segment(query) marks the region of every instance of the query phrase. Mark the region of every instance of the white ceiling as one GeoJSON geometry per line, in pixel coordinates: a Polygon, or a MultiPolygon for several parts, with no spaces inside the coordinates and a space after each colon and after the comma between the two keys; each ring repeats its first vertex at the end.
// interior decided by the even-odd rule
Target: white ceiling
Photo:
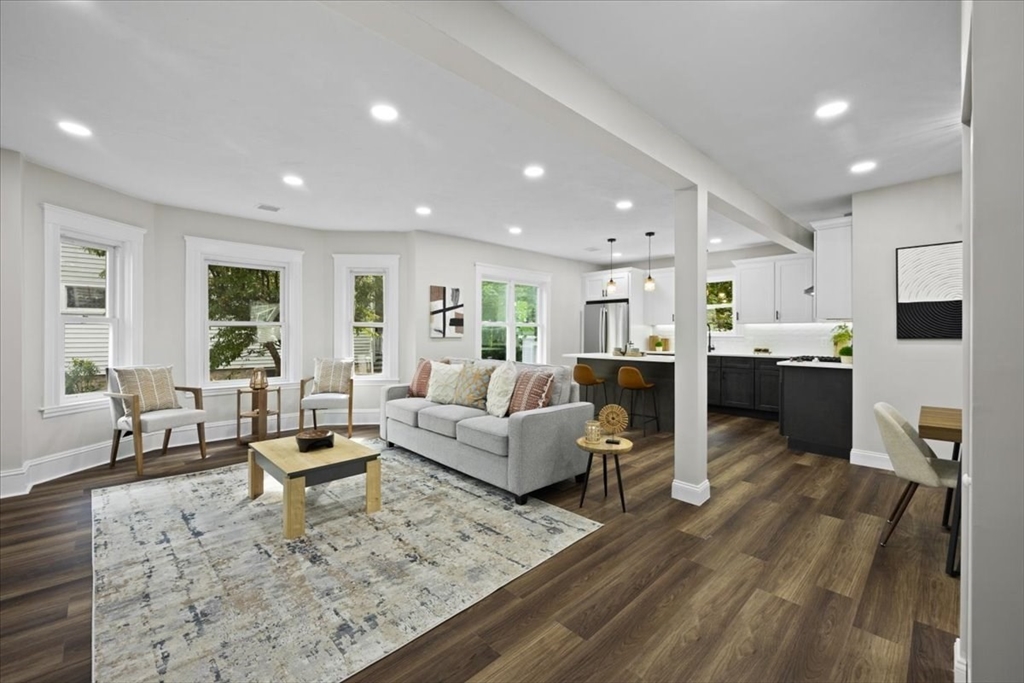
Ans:
{"type": "MultiPolygon", "coordinates": [[[[564,136],[499,98],[376,36],[316,2],[162,2],[1,2],[0,7],[0,146],[19,151],[33,161],[154,202],[313,228],[349,230],[430,230],[599,263],[607,257],[606,237],[616,237],[625,261],[647,258],[646,230],[655,230],[654,258],[672,254],[671,193],[658,183],[564,136]],[[369,106],[387,100],[402,112],[398,123],[384,126],[368,117],[369,106]],[[55,127],[64,118],[90,125],[94,138],[70,138],[55,127]],[[542,181],[526,180],[521,168],[539,162],[548,170],[542,181]],[[297,191],[279,182],[285,173],[301,174],[307,185],[297,191]],[[432,206],[434,215],[423,219],[412,212],[419,203],[432,206]],[[620,197],[635,201],[629,213],[614,210],[620,197]],[[277,215],[257,210],[259,202],[284,207],[277,215]],[[508,235],[510,224],[523,227],[522,237],[508,235]]],[[[946,51],[949,10],[928,4],[925,12],[899,6],[888,19],[872,7],[824,12],[803,2],[809,20],[796,7],[759,8],[729,2],[715,8],[693,3],[645,4],[547,2],[509,6],[646,109],[670,125],[796,219],[841,214],[854,190],[940,173],[959,166],[959,128],[956,132],[956,166],[947,168],[947,95],[937,82],[956,81],[957,63],[947,69],[946,51]],[[850,115],[836,124],[821,127],[811,117],[821,85],[794,86],[794,81],[821,81],[831,69],[836,92],[854,100],[850,115]],[[845,174],[852,148],[878,149],[879,171],[864,179],[845,174]],[[862,37],[868,23],[879,33],[854,60],[848,55],[852,38],[829,37],[828,19],[862,37]],[[589,53],[604,40],[613,58],[589,53]],[[728,103],[753,101],[752,109],[735,111],[728,103]],[[816,24],[820,33],[807,48],[807,34],[816,24]]],[[[765,238],[716,214],[709,215],[709,233],[725,239],[714,251],[762,243],[765,238]]]]}
{"type": "Polygon", "coordinates": [[[607,83],[736,175],[742,182],[799,223],[849,212],[851,193],[960,170],[960,4],[949,0],[869,2],[653,2],[645,0],[557,1],[538,2],[514,0],[500,3],[607,83]],[[833,99],[847,99],[851,106],[846,115],[827,123],[814,119],[815,108],[833,99]],[[878,161],[876,172],[852,177],[848,166],[864,158],[878,161]]]}

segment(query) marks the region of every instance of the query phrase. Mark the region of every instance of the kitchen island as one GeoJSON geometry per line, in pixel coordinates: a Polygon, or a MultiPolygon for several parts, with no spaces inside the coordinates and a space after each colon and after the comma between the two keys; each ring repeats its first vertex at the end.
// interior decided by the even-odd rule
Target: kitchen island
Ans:
{"type": "Polygon", "coordinates": [[[852,364],[785,361],[778,364],[781,371],[781,387],[780,434],[787,437],[790,449],[849,459],[852,440],[852,364]]]}
{"type": "MultiPolygon", "coordinates": [[[[604,353],[576,353],[563,356],[592,367],[597,378],[604,379],[607,387],[608,402],[622,405],[628,409],[628,395],[620,400],[620,392],[617,378],[620,366],[633,366],[638,368],[646,381],[656,385],[655,394],[661,432],[671,432],[674,428],[674,390],[675,356],[666,354],[652,354],[641,356],[623,356],[604,353]]],[[[592,395],[596,410],[599,411],[604,405],[604,390],[599,387],[592,395]]],[[[636,399],[637,411],[646,413],[651,411],[649,398],[645,397],[641,408],[641,397],[638,392],[636,399]]],[[[654,426],[653,422],[648,425],[650,432],[654,426]]]]}

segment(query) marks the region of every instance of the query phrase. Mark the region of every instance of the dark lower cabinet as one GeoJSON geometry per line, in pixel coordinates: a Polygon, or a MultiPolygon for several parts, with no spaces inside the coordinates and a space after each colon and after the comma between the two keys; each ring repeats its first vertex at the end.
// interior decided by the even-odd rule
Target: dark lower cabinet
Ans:
{"type": "Polygon", "coordinates": [[[761,411],[778,412],[780,407],[780,370],[776,360],[757,360],[755,365],[754,386],[754,408],[761,411]]]}
{"type": "Polygon", "coordinates": [[[754,373],[753,369],[730,367],[723,365],[721,372],[721,404],[730,407],[754,409],[754,373]]]}
{"type": "Polygon", "coordinates": [[[849,369],[816,367],[785,366],[782,372],[781,391],[780,433],[788,438],[790,449],[849,459],[852,442],[852,373],[849,369]]]}
{"type": "Polygon", "coordinates": [[[721,405],[721,357],[708,357],[707,370],[707,393],[708,405],[715,406],[721,405]]]}

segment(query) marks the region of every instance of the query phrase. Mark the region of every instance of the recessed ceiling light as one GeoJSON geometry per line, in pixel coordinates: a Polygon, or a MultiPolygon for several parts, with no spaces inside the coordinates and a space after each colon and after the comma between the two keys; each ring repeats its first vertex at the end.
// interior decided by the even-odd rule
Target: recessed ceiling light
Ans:
{"type": "Polygon", "coordinates": [[[722,238],[712,238],[708,241],[712,244],[719,244],[723,242],[722,238]]]}
{"type": "Polygon", "coordinates": [[[850,172],[857,174],[867,173],[874,170],[878,164],[874,161],[864,161],[853,164],[850,168],[850,172]]]}
{"type": "Polygon", "coordinates": [[[627,199],[623,199],[616,202],[616,208],[623,211],[631,209],[633,206],[633,202],[627,199]]]}
{"type": "Polygon", "coordinates": [[[398,117],[398,112],[396,108],[388,104],[376,104],[371,109],[371,115],[376,119],[383,122],[390,122],[395,121],[398,117]]]}
{"type": "Polygon", "coordinates": [[[61,121],[58,125],[60,129],[69,134],[80,137],[89,137],[92,135],[92,131],[84,125],[69,121],[61,121]]]}
{"type": "Polygon", "coordinates": [[[286,184],[290,186],[297,187],[301,186],[305,183],[301,177],[294,175],[286,175],[282,177],[282,181],[286,184]]]}
{"type": "Polygon", "coordinates": [[[848,109],[849,104],[845,101],[834,101],[823,105],[818,108],[815,113],[816,117],[823,119],[833,118],[842,114],[848,109]]]}
{"type": "Polygon", "coordinates": [[[531,178],[538,178],[544,175],[545,172],[544,168],[538,165],[530,165],[525,168],[523,172],[526,177],[531,178]]]}
{"type": "Polygon", "coordinates": [[[520,235],[522,232],[522,228],[517,226],[512,226],[508,228],[508,232],[513,235],[520,235]]]}
{"type": "Polygon", "coordinates": [[[416,213],[421,216],[427,216],[432,213],[432,209],[427,206],[418,206],[415,210],[416,213]]]}

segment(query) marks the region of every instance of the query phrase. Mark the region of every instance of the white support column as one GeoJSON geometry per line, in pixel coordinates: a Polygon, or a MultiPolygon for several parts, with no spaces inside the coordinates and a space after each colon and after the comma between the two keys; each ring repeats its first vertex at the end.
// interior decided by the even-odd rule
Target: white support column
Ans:
{"type": "Polygon", "coordinates": [[[674,199],[675,243],[675,422],[673,498],[700,506],[710,498],[710,486],[707,476],[707,364],[706,289],[708,196],[705,186],[696,186],[690,189],[676,191],[674,199]]]}

